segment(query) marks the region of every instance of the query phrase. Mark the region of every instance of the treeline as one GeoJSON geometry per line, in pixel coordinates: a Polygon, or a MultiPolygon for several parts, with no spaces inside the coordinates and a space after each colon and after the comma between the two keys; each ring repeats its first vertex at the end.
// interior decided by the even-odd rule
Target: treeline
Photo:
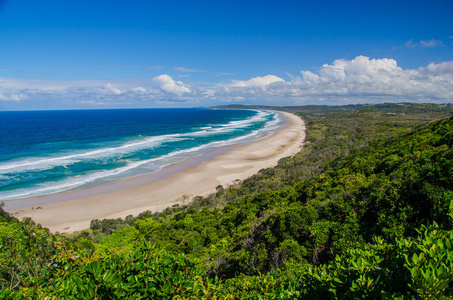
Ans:
{"type": "Polygon", "coordinates": [[[139,216],[113,220],[93,220],[90,230],[68,237],[51,234],[29,220],[19,221],[2,212],[0,222],[0,296],[11,299],[25,297],[35,298],[55,296],[59,299],[95,298],[102,299],[195,299],[204,298],[209,299],[382,298],[413,298],[434,299],[453,296],[453,214],[453,122],[451,106],[412,104],[386,104],[337,107],[299,107],[285,109],[300,114],[307,124],[307,143],[303,151],[293,157],[281,160],[277,167],[262,170],[256,175],[231,187],[218,187],[216,193],[208,197],[197,197],[189,204],[178,204],[159,213],[145,212],[139,216]]]}

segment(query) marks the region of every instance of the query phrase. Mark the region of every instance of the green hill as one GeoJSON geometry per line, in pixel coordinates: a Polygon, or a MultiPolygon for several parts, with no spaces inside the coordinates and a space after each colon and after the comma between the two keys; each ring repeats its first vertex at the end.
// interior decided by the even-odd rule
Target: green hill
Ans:
{"type": "Polygon", "coordinates": [[[1,297],[14,299],[26,297],[34,298],[55,296],[59,299],[201,299],[236,299],[411,298],[434,299],[453,296],[452,202],[453,198],[453,117],[427,123],[425,121],[452,114],[437,106],[433,109],[405,103],[402,115],[394,105],[341,107],[326,109],[317,107],[293,108],[307,121],[309,142],[303,151],[294,157],[282,160],[277,167],[265,170],[240,184],[230,187],[218,187],[216,194],[203,198],[197,196],[191,204],[173,206],[162,213],[146,212],[139,216],[118,220],[93,220],[91,229],[69,239],[51,234],[29,220],[18,221],[2,212],[0,216],[0,271],[1,297]]]}

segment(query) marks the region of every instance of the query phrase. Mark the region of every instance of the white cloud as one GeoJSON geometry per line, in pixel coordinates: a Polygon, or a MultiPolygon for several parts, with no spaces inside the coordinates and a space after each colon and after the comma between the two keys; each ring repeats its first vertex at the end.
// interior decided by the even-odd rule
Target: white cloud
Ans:
{"type": "Polygon", "coordinates": [[[183,67],[175,67],[174,70],[181,72],[207,72],[207,70],[191,69],[183,67]]]}
{"type": "Polygon", "coordinates": [[[227,84],[199,83],[193,82],[189,85],[166,74],[149,79],[123,79],[64,81],[24,80],[9,78],[0,78],[0,109],[10,108],[18,104],[48,103],[49,107],[87,107],[97,106],[122,107],[191,106],[207,106],[231,102],[251,103],[275,105],[367,103],[403,101],[453,103],[453,61],[438,62],[414,69],[402,69],[393,58],[374,59],[364,56],[359,56],[351,60],[338,59],[329,64],[324,64],[317,71],[301,70],[299,76],[289,74],[286,81],[278,76],[270,75],[243,80],[237,80],[227,84]]]}
{"type": "Polygon", "coordinates": [[[115,87],[113,87],[111,83],[108,83],[103,86],[103,89],[104,87],[106,93],[110,93],[117,94],[117,95],[122,93],[123,92],[119,89],[115,87]]]}
{"type": "Polygon", "coordinates": [[[136,88],[132,88],[131,91],[136,92],[145,93],[147,90],[145,88],[141,87],[134,87],[136,88]]]}
{"type": "Polygon", "coordinates": [[[171,76],[164,74],[153,78],[153,81],[157,84],[160,89],[166,92],[178,95],[181,95],[185,93],[189,93],[191,92],[189,87],[185,85],[180,81],[175,81],[171,76]]]}
{"type": "Polygon", "coordinates": [[[443,42],[439,40],[434,40],[434,38],[431,38],[433,39],[427,41],[423,40],[420,41],[420,44],[424,47],[440,47],[444,46],[443,42]]]}
{"type": "MultiPolygon", "coordinates": [[[[426,71],[432,74],[436,74],[436,76],[441,75],[448,75],[452,76],[453,74],[453,61],[450,61],[450,62],[432,63],[430,64],[426,67],[426,71]]],[[[421,70],[425,70],[424,68],[421,68],[421,70]]]]}
{"type": "Polygon", "coordinates": [[[146,107],[167,106],[171,103],[179,101],[190,103],[194,103],[198,100],[194,98],[185,98],[185,95],[190,95],[192,92],[188,86],[179,81],[175,81],[169,75],[161,75],[151,79],[119,79],[99,80],[57,81],[33,80],[22,80],[10,78],[0,78],[0,110],[5,109],[45,109],[91,107],[103,106],[108,107],[146,107]],[[21,105],[15,107],[11,105],[21,105]]]}
{"type": "Polygon", "coordinates": [[[334,104],[393,101],[453,102],[453,62],[432,63],[425,68],[413,69],[401,69],[395,60],[386,58],[380,59],[373,59],[363,56],[359,56],[351,60],[339,59],[330,64],[324,64],[318,72],[302,70],[300,77],[289,75],[290,81],[276,80],[272,84],[264,85],[266,81],[262,78],[279,78],[271,75],[251,79],[247,81],[235,82],[234,86],[219,86],[216,95],[225,97],[230,96],[242,96],[248,99],[266,99],[270,101],[281,101],[287,104],[293,103],[315,103],[334,104]],[[256,82],[264,84],[258,89],[256,82]]]}
{"type": "Polygon", "coordinates": [[[233,80],[231,85],[229,86],[235,87],[239,87],[260,86],[265,86],[275,82],[281,81],[283,82],[285,81],[281,78],[273,75],[269,75],[261,77],[256,77],[249,80],[243,81],[233,80]]]}
{"type": "Polygon", "coordinates": [[[445,46],[443,42],[439,40],[435,40],[433,37],[431,40],[421,40],[418,42],[414,42],[412,39],[406,42],[404,46],[407,48],[414,48],[421,47],[426,48],[443,47],[445,46]]]}
{"type": "Polygon", "coordinates": [[[6,93],[4,94],[0,94],[0,101],[17,101],[26,100],[27,98],[28,97],[24,94],[19,93],[6,93]]]}
{"type": "Polygon", "coordinates": [[[384,99],[404,99],[408,100],[431,99],[453,99],[453,73],[452,62],[438,64],[432,63],[426,68],[420,68],[416,70],[404,70],[398,66],[396,61],[392,59],[370,59],[364,56],[359,56],[352,60],[336,59],[332,65],[325,64],[317,74],[307,71],[302,71],[302,80],[292,80],[291,85],[297,87],[295,94],[299,96],[317,95],[322,96],[337,96],[344,95],[352,99],[363,99],[380,97],[384,99]]]}

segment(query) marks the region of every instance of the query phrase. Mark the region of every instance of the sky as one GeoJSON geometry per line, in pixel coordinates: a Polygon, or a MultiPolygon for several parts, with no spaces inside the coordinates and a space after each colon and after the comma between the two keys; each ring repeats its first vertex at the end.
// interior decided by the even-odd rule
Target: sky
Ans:
{"type": "Polygon", "coordinates": [[[453,103],[453,0],[411,1],[339,1],[330,0],[230,1],[80,0],[76,1],[52,0],[0,0],[0,110],[78,109],[164,107],[194,107],[233,104],[298,105],[318,104],[337,105],[358,103],[411,102],[453,103]]]}

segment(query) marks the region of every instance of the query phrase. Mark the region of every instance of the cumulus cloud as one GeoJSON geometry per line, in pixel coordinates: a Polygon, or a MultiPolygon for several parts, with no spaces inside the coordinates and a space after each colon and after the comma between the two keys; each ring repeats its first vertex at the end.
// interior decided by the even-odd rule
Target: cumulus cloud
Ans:
{"type": "Polygon", "coordinates": [[[14,93],[6,92],[2,94],[0,94],[0,101],[19,101],[28,99],[27,95],[26,94],[18,93],[14,93]]]}
{"type": "Polygon", "coordinates": [[[449,62],[433,63],[429,64],[426,68],[420,68],[420,70],[425,70],[431,74],[435,75],[436,76],[442,75],[450,76],[450,79],[452,79],[451,77],[453,74],[453,60],[449,62]]]}
{"type": "Polygon", "coordinates": [[[14,103],[35,103],[39,102],[60,103],[67,103],[67,106],[90,106],[97,105],[114,107],[199,106],[207,106],[225,103],[255,103],[275,105],[322,104],[340,104],[408,101],[448,103],[453,103],[453,61],[438,62],[414,69],[402,69],[393,58],[373,59],[362,55],[350,60],[338,59],[329,64],[322,65],[317,71],[303,70],[296,76],[289,74],[286,80],[274,75],[269,75],[242,80],[236,80],[226,84],[193,83],[190,85],[165,74],[149,79],[121,79],[65,81],[27,80],[0,78],[0,109],[14,103]]]}
{"type": "Polygon", "coordinates": [[[196,99],[185,98],[184,96],[193,92],[188,86],[179,81],[175,81],[169,76],[164,74],[151,79],[119,79],[99,80],[57,81],[33,80],[22,80],[10,78],[0,78],[0,109],[8,109],[23,108],[27,109],[62,108],[94,107],[98,106],[113,107],[145,107],[168,106],[168,103],[180,102],[195,103],[196,99]]]}
{"type": "Polygon", "coordinates": [[[114,94],[118,94],[117,95],[122,93],[123,92],[119,89],[115,87],[113,87],[111,83],[109,83],[105,84],[102,88],[108,93],[110,93],[110,92],[114,94]]]}
{"type": "Polygon", "coordinates": [[[280,101],[286,104],[291,104],[312,103],[337,104],[367,102],[397,101],[452,102],[453,98],[453,62],[432,63],[427,66],[416,69],[401,69],[395,60],[386,58],[380,59],[371,59],[365,56],[359,56],[351,60],[339,59],[330,64],[325,64],[316,72],[302,70],[299,77],[288,74],[290,81],[284,81],[280,78],[272,75],[254,78],[246,81],[235,82],[231,85],[218,87],[216,95],[221,95],[225,97],[242,96],[248,99],[266,99],[280,101]]]}
{"type": "Polygon", "coordinates": [[[134,87],[136,88],[132,88],[131,91],[134,92],[145,93],[147,90],[145,88],[141,87],[134,87]]]}
{"type": "Polygon", "coordinates": [[[281,78],[273,75],[268,75],[266,76],[260,77],[256,77],[245,81],[233,80],[231,85],[229,86],[236,87],[240,87],[259,86],[265,86],[275,82],[281,81],[283,82],[285,81],[281,78]]]}
{"type": "Polygon", "coordinates": [[[166,92],[178,95],[181,95],[185,93],[190,93],[190,88],[182,83],[181,81],[175,81],[171,76],[164,74],[153,78],[153,81],[157,84],[160,89],[166,92]]]}
{"type": "Polygon", "coordinates": [[[451,101],[453,97],[453,62],[433,63],[424,68],[405,70],[398,66],[396,61],[392,59],[373,59],[363,56],[359,56],[352,60],[336,60],[331,64],[324,64],[317,74],[307,71],[301,71],[302,78],[291,81],[292,88],[296,87],[295,94],[305,97],[310,96],[346,96],[352,99],[363,99],[379,97],[383,99],[420,100],[424,99],[429,100],[443,99],[451,101]]]}

